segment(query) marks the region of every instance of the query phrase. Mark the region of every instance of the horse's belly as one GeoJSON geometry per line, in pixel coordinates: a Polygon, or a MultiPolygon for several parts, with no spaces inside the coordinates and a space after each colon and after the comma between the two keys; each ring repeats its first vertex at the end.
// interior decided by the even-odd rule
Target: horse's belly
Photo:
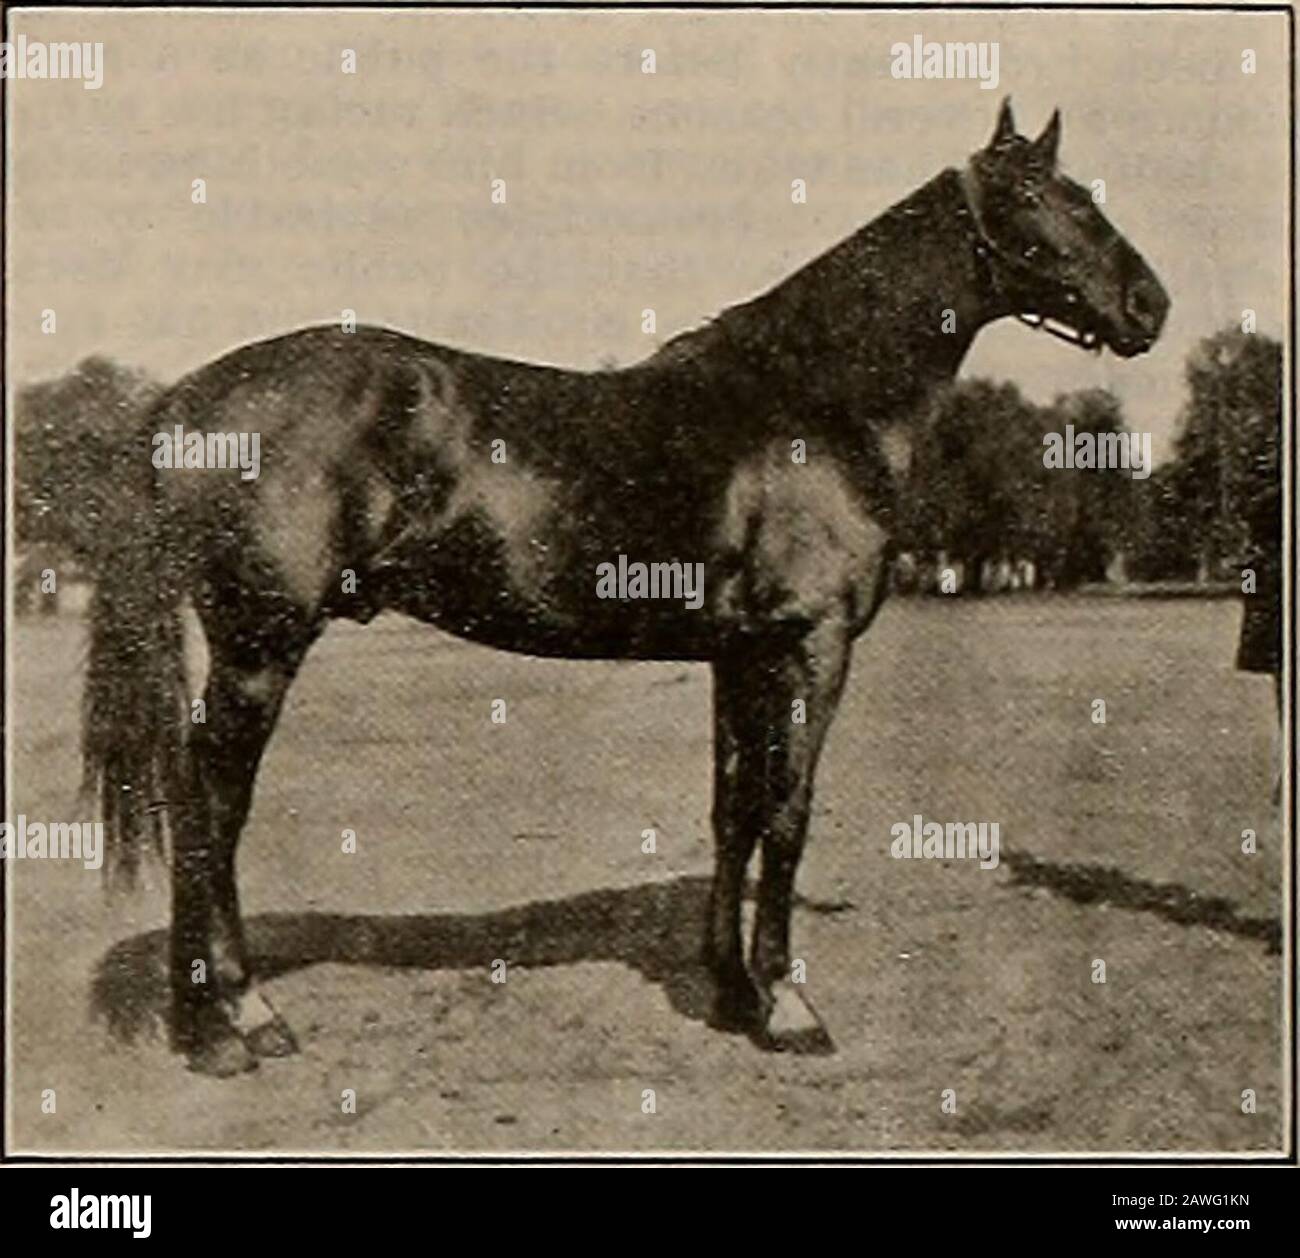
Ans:
{"type": "Polygon", "coordinates": [[[420,575],[399,581],[401,590],[385,599],[385,604],[462,638],[517,653],[566,658],[641,659],[709,659],[718,634],[718,621],[709,606],[690,607],[686,598],[602,596],[596,592],[597,575],[580,591],[566,577],[547,584],[522,586],[485,564],[472,575],[444,552],[421,567],[420,575]]]}
{"type": "Polygon", "coordinates": [[[640,537],[634,527],[612,528],[608,521],[589,527],[531,493],[537,487],[526,482],[495,503],[476,496],[468,508],[412,528],[378,559],[371,572],[379,602],[472,641],[526,654],[583,658],[706,659],[725,624],[729,584],[736,579],[724,557],[661,557],[662,540],[640,537]]]}

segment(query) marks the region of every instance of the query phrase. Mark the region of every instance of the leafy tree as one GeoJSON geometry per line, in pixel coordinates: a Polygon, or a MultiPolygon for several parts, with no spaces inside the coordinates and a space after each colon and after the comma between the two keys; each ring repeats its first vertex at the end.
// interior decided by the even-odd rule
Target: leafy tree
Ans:
{"type": "Polygon", "coordinates": [[[84,360],[63,377],[18,388],[15,400],[15,534],[19,546],[92,564],[99,540],[111,529],[120,526],[120,485],[138,482],[140,450],[126,438],[136,428],[147,406],[160,393],[160,386],[142,373],[97,355],[84,360]]]}
{"type": "Polygon", "coordinates": [[[910,548],[930,553],[942,550],[964,562],[969,588],[978,590],[983,561],[1007,555],[1019,530],[1024,501],[1035,458],[1041,463],[1041,444],[1036,455],[1033,450],[1037,426],[1033,410],[1014,384],[972,379],[944,391],[918,435],[903,527],[910,548]]]}
{"type": "Polygon", "coordinates": [[[1171,460],[1157,468],[1135,498],[1135,509],[1127,541],[1128,576],[1138,581],[1178,580],[1188,581],[1196,578],[1200,548],[1182,484],[1183,470],[1177,462],[1171,460]]]}
{"type": "Polygon", "coordinates": [[[1202,340],[1189,356],[1185,371],[1190,395],[1182,413],[1176,445],[1177,472],[1173,483],[1182,503],[1182,513],[1196,539],[1201,571],[1214,572],[1237,562],[1249,543],[1252,517],[1260,511],[1260,495],[1275,494],[1276,532],[1280,534],[1280,459],[1282,399],[1282,350],[1279,342],[1261,334],[1245,334],[1231,327],[1202,340]]]}
{"type": "Polygon", "coordinates": [[[1029,558],[1034,561],[1042,580],[1062,588],[1104,578],[1109,559],[1123,543],[1136,485],[1127,472],[1045,467],[1045,436],[1073,423],[1077,431],[1104,433],[1125,431],[1120,402],[1108,391],[1094,390],[1057,398],[1049,408],[1031,405],[1013,384],[971,380],[944,391],[918,437],[904,530],[906,548],[932,554],[941,549],[964,561],[968,588],[978,591],[985,560],[1029,558]]]}
{"type": "MultiPolygon", "coordinates": [[[[1046,507],[1046,519],[1038,521],[1033,536],[1039,539],[1037,551],[1030,543],[1041,573],[1057,588],[1072,588],[1082,583],[1104,581],[1108,564],[1127,539],[1127,527],[1139,483],[1131,478],[1131,469],[1042,468],[1049,482],[1041,498],[1046,507]]],[[[1065,435],[1069,424],[1076,433],[1128,435],[1120,401],[1106,389],[1092,389],[1058,397],[1043,413],[1043,433],[1059,432],[1065,435]]]]}

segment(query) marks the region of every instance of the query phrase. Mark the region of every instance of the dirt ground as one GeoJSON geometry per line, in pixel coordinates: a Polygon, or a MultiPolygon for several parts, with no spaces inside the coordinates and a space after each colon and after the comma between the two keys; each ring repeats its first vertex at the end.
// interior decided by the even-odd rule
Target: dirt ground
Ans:
{"type": "MultiPolygon", "coordinates": [[[[158,1033],[166,901],[160,871],[134,900],[109,901],[96,874],[64,862],[10,862],[10,1132],[17,1151],[731,1151],[1269,1150],[1283,1141],[1282,838],[1269,795],[1273,721],[1270,681],[1231,671],[1240,608],[1234,602],[1024,598],[893,601],[863,641],[823,762],[793,932],[812,998],[838,1043],[833,1057],[773,1056],[704,1024],[709,988],[696,962],[711,854],[709,676],[705,667],[542,662],[474,648],[399,619],[331,630],[309,658],[270,750],[240,857],[242,900],[269,997],[294,1025],[303,1052],[227,1082],[192,1076],[158,1033]],[[890,825],[919,813],[930,819],[999,821],[1001,865],[891,859],[890,825]],[[1244,828],[1258,831],[1259,855],[1239,852],[1244,828]],[[508,700],[507,724],[489,722],[492,699],[508,700]],[[1090,721],[1093,699],[1106,699],[1107,724],[1090,721]],[[644,828],[657,830],[657,853],[642,854],[644,828]],[[357,854],[341,851],[344,828],[357,831],[357,854]],[[55,1089],[56,1113],[42,1114],[42,1089],[55,1089]],[[1257,1093],[1257,1114],[1241,1112],[1246,1088],[1257,1093]],[[504,984],[489,978],[496,958],[508,962],[504,984]],[[356,1114],[342,1112],[343,1090],[356,1090],[356,1114]]],[[[14,731],[11,814],[74,820],[82,625],[73,617],[19,622],[11,648],[14,731]]]]}

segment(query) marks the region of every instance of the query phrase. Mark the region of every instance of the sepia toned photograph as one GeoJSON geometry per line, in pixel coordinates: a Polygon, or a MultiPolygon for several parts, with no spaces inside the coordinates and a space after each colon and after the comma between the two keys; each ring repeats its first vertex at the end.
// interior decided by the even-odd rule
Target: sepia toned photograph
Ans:
{"type": "MultiPolygon", "coordinates": [[[[1294,1162],[1292,16],[1286,7],[304,7],[6,7],[3,47],[5,440],[4,1151],[7,1158],[971,1162],[991,1159],[1294,1162]]],[[[49,1227],[113,1226],[74,1197],[54,1207],[49,1227]]]]}

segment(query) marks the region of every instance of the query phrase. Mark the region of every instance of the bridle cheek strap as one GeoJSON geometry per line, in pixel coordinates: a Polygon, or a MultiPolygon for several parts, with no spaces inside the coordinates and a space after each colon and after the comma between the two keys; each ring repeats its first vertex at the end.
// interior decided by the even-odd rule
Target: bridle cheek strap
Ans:
{"type": "Polygon", "coordinates": [[[1019,270],[1032,275],[1034,270],[1026,263],[1003,250],[992,238],[984,222],[981,190],[972,163],[968,162],[959,172],[959,179],[966,203],[966,208],[975,231],[974,249],[978,260],[984,265],[994,286],[1004,296],[1008,296],[1006,287],[990,262],[994,260],[1011,271],[1019,270]]]}

